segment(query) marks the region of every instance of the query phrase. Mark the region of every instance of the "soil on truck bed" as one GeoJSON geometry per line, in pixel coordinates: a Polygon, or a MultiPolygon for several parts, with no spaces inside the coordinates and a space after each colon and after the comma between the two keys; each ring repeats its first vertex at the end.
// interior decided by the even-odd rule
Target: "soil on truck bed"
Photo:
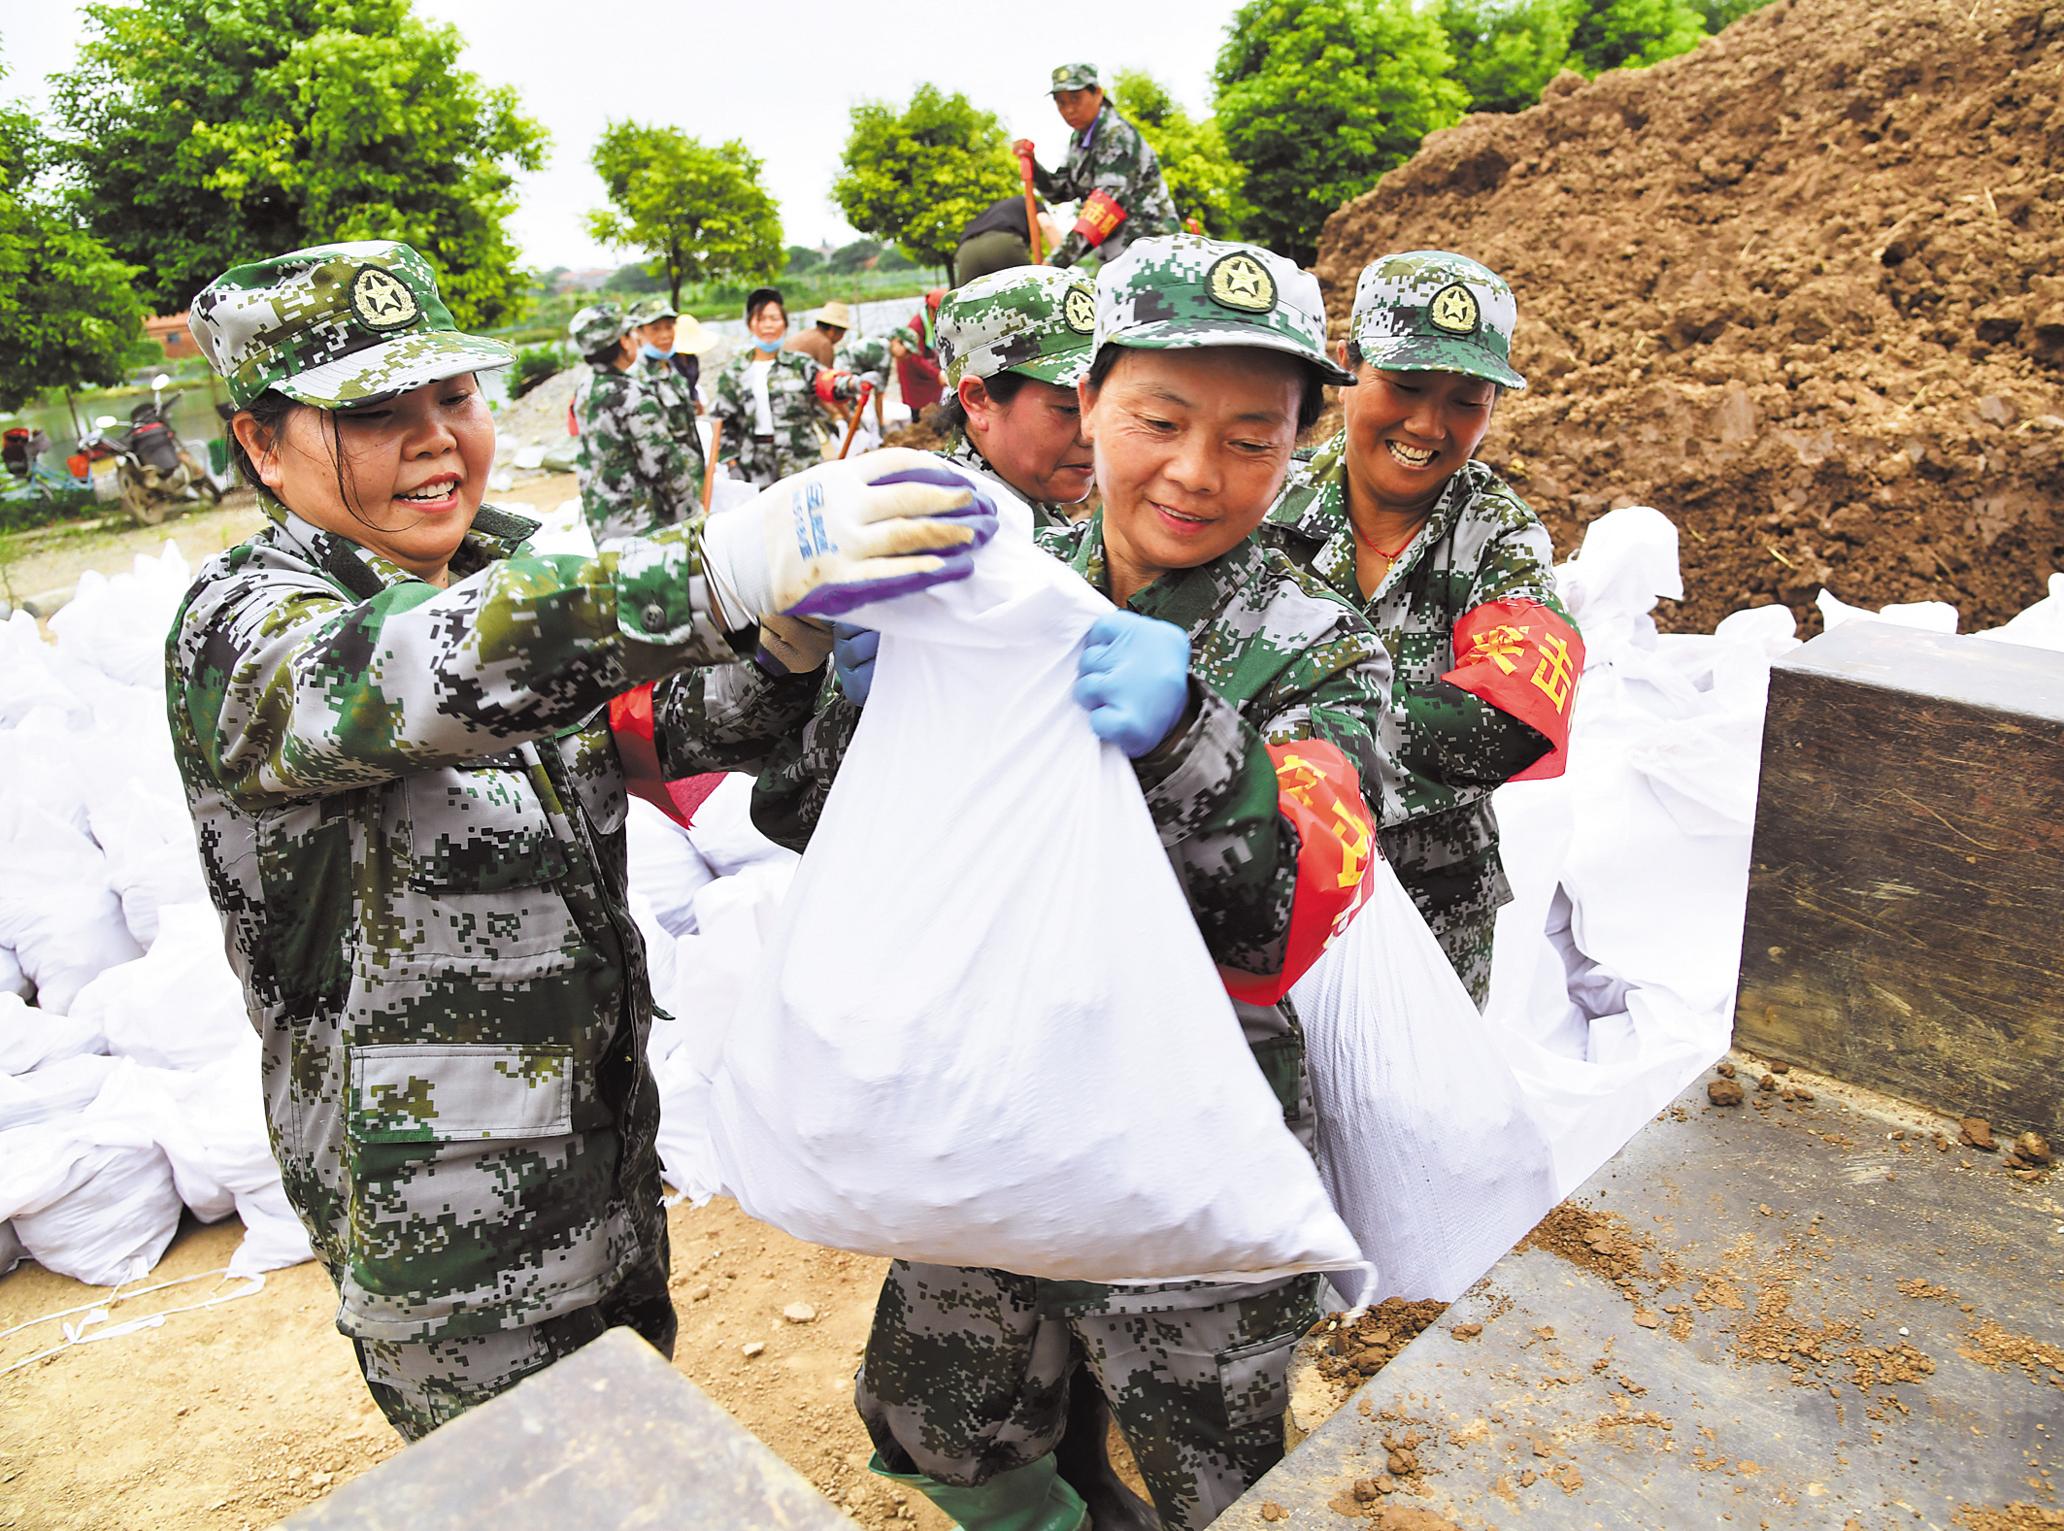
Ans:
{"type": "Polygon", "coordinates": [[[1822,583],[1855,604],[1944,598],[1960,607],[1966,630],[1998,624],[2044,594],[2046,575],[2064,565],[2064,9],[2051,0],[1776,1],[1688,54],[1648,69],[1553,81],[1539,106],[1513,116],[1477,115],[1428,138],[1416,157],[1328,219],[1317,266],[1340,337],[1362,266],[1387,251],[1444,247],[1481,259],[1513,283],[1521,313],[1513,360],[1533,386],[1501,403],[1483,453],[1539,511],[1566,557],[1586,522],[1617,504],[1652,503],[1679,521],[1687,600],[1657,614],[1666,625],[1703,632],[1733,608],[1777,599],[1805,618],[1822,583]]]}

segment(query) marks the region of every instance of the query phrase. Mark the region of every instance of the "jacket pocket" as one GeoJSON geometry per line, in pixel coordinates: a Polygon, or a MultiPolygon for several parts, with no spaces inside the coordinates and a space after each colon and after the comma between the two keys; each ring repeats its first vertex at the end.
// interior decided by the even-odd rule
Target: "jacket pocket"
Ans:
{"type": "Polygon", "coordinates": [[[340,1290],[344,1331],[360,1338],[410,1339],[484,1332],[557,1315],[598,1298],[631,1247],[616,1185],[617,1133],[572,1131],[573,1059],[571,1048],[465,1044],[372,1044],[349,1049],[346,1118],[348,1218],[340,1290]]]}
{"type": "Polygon", "coordinates": [[[1218,1358],[1220,1392],[1227,1425],[1236,1431],[1278,1419],[1288,1406],[1287,1372],[1293,1348],[1303,1331],[1302,1326],[1252,1344],[1222,1352],[1218,1358]]]}

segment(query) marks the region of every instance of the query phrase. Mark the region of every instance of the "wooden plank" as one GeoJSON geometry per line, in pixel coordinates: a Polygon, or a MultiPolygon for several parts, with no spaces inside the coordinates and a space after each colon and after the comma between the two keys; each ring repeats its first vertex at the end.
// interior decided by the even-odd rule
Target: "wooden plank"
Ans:
{"type": "MultiPolygon", "coordinates": [[[[1793,1070],[1812,1102],[1761,1092],[1766,1108],[1709,1106],[1702,1079],[1222,1517],[1215,1531],[1354,1525],[1342,1510],[1396,1531],[1730,1526],[1776,1530],[2044,1524],[2022,1506],[2054,1507],[2064,1486],[2064,1341],[2055,1318],[2064,1216],[2055,1185],[2019,1182],[1987,1156],[1934,1146],[1941,1119],[1793,1070]]],[[[1754,1069],[1737,1059],[1756,1099],[1754,1069]]]]}
{"type": "Polygon", "coordinates": [[[1974,638],[1928,634],[1877,623],[1852,623],[1808,643],[1771,673],[1735,1035],[1747,1046],[1938,1110],[1983,1116],[2008,1133],[2030,1127],[2064,1139],[2064,671],[2064,655],[1974,638]]]}
{"type": "Polygon", "coordinates": [[[855,1531],[852,1522],[632,1331],[621,1327],[441,1428],[284,1523],[295,1531],[590,1531],[612,1528],[763,1528],[778,1531],[855,1531]]]}

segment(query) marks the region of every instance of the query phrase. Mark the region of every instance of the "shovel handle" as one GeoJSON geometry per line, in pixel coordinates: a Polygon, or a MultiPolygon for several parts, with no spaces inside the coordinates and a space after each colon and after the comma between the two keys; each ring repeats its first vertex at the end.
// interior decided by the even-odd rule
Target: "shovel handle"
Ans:
{"type": "Polygon", "coordinates": [[[711,506],[714,481],[718,464],[718,455],[723,429],[723,420],[719,418],[713,420],[709,454],[701,497],[701,508],[706,514],[711,506]]]}

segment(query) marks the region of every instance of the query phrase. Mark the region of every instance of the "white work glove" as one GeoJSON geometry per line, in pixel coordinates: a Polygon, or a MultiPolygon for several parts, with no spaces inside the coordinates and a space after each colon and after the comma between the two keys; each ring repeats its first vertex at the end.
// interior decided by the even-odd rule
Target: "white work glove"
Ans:
{"type": "Polygon", "coordinates": [[[856,460],[823,464],[776,483],[736,510],[704,521],[703,563],[725,627],[735,629],[777,613],[828,619],[862,605],[967,577],[973,570],[972,552],[994,535],[998,522],[994,501],[934,456],[912,449],[891,449],[856,460]]]}

